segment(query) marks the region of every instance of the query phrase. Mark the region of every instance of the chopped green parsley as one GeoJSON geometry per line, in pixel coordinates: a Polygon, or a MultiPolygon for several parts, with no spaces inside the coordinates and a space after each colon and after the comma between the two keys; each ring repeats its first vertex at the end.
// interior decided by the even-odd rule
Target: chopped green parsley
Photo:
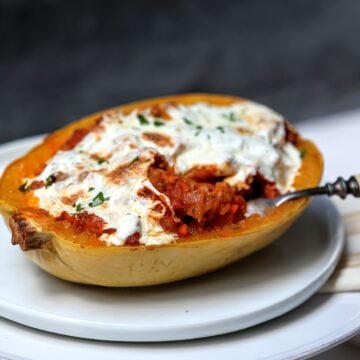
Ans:
{"type": "Polygon", "coordinates": [[[104,163],[108,163],[110,162],[106,159],[100,158],[101,159],[97,159],[98,164],[100,165],[104,163]]]}
{"type": "Polygon", "coordinates": [[[104,202],[109,200],[111,198],[107,197],[104,197],[104,196],[103,192],[99,192],[92,200],[89,204],[90,207],[96,207],[103,204],[104,202]]]}
{"type": "Polygon", "coordinates": [[[154,120],[154,126],[158,127],[166,125],[165,124],[165,123],[159,120],[154,120]]]}
{"type": "Polygon", "coordinates": [[[149,125],[150,122],[149,121],[143,114],[138,114],[137,117],[140,123],[140,125],[149,125]]]}
{"type": "Polygon", "coordinates": [[[196,128],[197,132],[196,130],[195,136],[198,136],[203,128],[201,125],[197,125],[196,128]]]}
{"type": "Polygon", "coordinates": [[[226,119],[231,122],[236,122],[237,120],[237,119],[234,113],[232,112],[228,114],[223,114],[222,116],[226,119]]]}
{"type": "Polygon", "coordinates": [[[45,188],[47,188],[51,186],[56,180],[54,176],[52,175],[50,175],[50,176],[46,178],[45,183],[45,188]]]}
{"type": "Polygon", "coordinates": [[[193,125],[193,122],[187,118],[185,117],[184,116],[183,120],[186,124],[191,125],[193,125]]]}
{"type": "Polygon", "coordinates": [[[75,208],[76,212],[80,212],[84,210],[84,207],[79,203],[75,203],[71,206],[74,208],[75,208]]]}

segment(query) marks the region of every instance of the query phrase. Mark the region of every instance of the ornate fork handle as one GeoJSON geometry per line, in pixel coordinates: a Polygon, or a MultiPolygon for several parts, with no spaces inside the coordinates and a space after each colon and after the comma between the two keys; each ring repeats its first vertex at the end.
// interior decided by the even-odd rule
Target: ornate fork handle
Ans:
{"type": "Polygon", "coordinates": [[[327,195],[331,196],[333,195],[337,195],[343,199],[349,194],[351,194],[356,197],[360,197],[360,175],[356,175],[358,176],[351,176],[348,180],[344,180],[344,178],[340,177],[333,183],[328,183],[323,186],[326,190],[327,195]]]}
{"type": "Polygon", "coordinates": [[[360,174],[355,176],[351,176],[348,180],[346,180],[340,176],[334,183],[327,183],[323,186],[314,188],[307,189],[285,194],[277,198],[268,200],[268,205],[273,206],[278,206],[287,201],[303,197],[307,197],[317,195],[326,195],[330,196],[337,195],[343,199],[348,195],[351,194],[356,197],[360,197],[360,174]]]}

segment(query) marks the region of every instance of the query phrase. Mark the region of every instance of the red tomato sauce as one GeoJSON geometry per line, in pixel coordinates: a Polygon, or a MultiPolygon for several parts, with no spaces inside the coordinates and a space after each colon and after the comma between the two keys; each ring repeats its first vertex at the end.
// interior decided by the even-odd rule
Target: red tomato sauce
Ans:
{"type": "Polygon", "coordinates": [[[64,220],[68,222],[73,225],[78,232],[88,231],[100,237],[103,233],[110,234],[116,232],[116,229],[104,229],[106,222],[101,218],[94,214],[90,214],[86,211],[72,215],[65,211],[64,210],[56,220],[64,220]]]}
{"type": "MultiPolygon", "coordinates": [[[[275,197],[280,194],[274,183],[270,182],[259,174],[257,174],[248,179],[249,185],[248,190],[244,190],[238,191],[236,187],[232,187],[216,175],[216,167],[208,166],[194,170],[182,176],[176,175],[173,169],[168,167],[163,158],[158,157],[157,161],[149,170],[148,175],[149,179],[156,189],[167,196],[170,199],[172,210],[163,202],[167,209],[164,215],[160,220],[160,223],[165,230],[172,232],[177,232],[180,237],[184,237],[194,233],[221,227],[228,224],[236,223],[245,218],[246,208],[246,201],[258,197],[275,197]]],[[[152,193],[150,189],[142,189],[138,195],[158,200],[158,195],[152,193]]]]}
{"type": "Polygon", "coordinates": [[[71,150],[82,141],[85,136],[89,133],[89,130],[87,129],[76,129],[73,133],[71,137],[66,141],[62,148],[62,150],[71,150]]]}

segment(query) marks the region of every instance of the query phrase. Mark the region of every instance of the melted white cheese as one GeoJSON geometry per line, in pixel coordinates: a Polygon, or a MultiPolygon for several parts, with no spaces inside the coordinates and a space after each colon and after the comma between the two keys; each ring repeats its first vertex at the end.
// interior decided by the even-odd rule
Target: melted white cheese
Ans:
{"type": "MultiPolygon", "coordinates": [[[[292,190],[292,184],[301,164],[300,152],[290,143],[285,142],[284,118],[267,107],[248,101],[242,103],[226,106],[217,106],[201,103],[191,105],[167,106],[166,110],[172,119],[164,120],[152,116],[150,108],[140,111],[145,118],[139,118],[137,110],[127,115],[120,112],[107,114],[99,126],[88,134],[74,149],[67,151],[59,151],[47,164],[43,172],[35,180],[45,180],[54,173],[60,171],[69,175],[66,179],[34,191],[35,196],[39,198],[39,205],[55,217],[66,211],[71,214],[82,210],[102,218],[107,224],[106,228],[113,228],[117,231],[110,235],[104,234],[100,238],[111,245],[122,245],[128,236],[138,231],[141,235],[140,242],[147,245],[156,245],[168,243],[177,239],[177,234],[166,232],[160,225],[158,221],[160,215],[152,210],[157,202],[137,195],[139,190],[146,187],[158,193],[147,178],[148,167],[154,162],[155,153],[161,153],[178,174],[183,174],[197,166],[214,164],[225,176],[231,168],[231,175],[224,180],[230,184],[241,187],[248,177],[259,172],[270,181],[273,181],[281,192],[292,190]],[[120,166],[134,162],[138,163],[133,172],[128,172],[119,181],[108,175],[120,166]],[[166,136],[169,141],[161,144],[152,141],[143,133],[154,133],[166,136]],[[94,208],[89,205],[100,192],[106,200],[94,208]],[[68,199],[75,195],[74,204],[68,199]]],[[[162,198],[170,203],[163,193],[162,198]]]]}

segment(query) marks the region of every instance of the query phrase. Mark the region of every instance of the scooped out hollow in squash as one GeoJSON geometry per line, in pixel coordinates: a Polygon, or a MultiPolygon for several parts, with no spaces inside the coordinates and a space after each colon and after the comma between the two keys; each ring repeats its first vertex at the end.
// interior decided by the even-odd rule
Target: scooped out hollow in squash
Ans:
{"type": "Polygon", "coordinates": [[[277,120],[269,127],[261,114],[270,110],[240,98],[228,96],[203,94],[188,94],[141,101],[97,113],[75,122],[53,133],[27,154],[9,165],[0,180],[0,209],[12,233],[12,243],[20,246],[26,256],[47,272],[62,279],[79,283],[119,287],[156,285],[193,277],[219,269],[265,247],[283,234],[308,205],[309,199],[300,199],[286,203],[262,215],[246,215],[246,202],[257,196],[275,196],[280,192],[317,186],[321,179],[323,165],[321,153],[312,142],[304,139],[275,113],[271,113],[277,120]],[[254,139],[245,122],[251,122],[251,128],[268,135],[257,138],[263,148],[274,146],[269,155],[257,160],[260,171],[255,172],[242,164],[241,157],[221,160],[230,146],[237,146],[237,134],[246,138],[238,143],[253,154],[254,139]],[[64,164],[66,169],[76,168],[76,181],[70,182],[68,170],[53,168],[46,178],[41,178],[49,169],[49,161],[59,155],[72,155],[75,150],[77,159],[64,164]],[[260,173],[269,161],[274,163],[276,182],[260,173]],[[291,174],[289,159],[298,153],[301,160],[296,174],[291,174]],[[109,147],[101,147],[100,139],[105,130],[112,136],[109,147]],[[282,150],[283,162],[276,158],[271,158],[285,143],[291,143],[291,150],[282,150]],[[125,127],[128,133],[117,135],[115,126],[125,127]],[[101,187],[102,180],[113,190],[112,195],[101,187]],[[84,154],[81,145],[86,139],[89,151],[84,154]],[[204,116],[206,105],[216,113],[204,116]],[[69,195],[65,191],[73,186],[78,190],[69,195]],[[284,174],[294,179],[291,184],[287,183],[284,174]],[[189,143],[181,143],[179,131],[189,143]],[[244,171],[250,171],[251,175],[244,177],[244,171]],[[60,212],[59,203],[67,210],[60,212]],[[191,110],[199,115],[193,119],[191,110]],[[173,119],[180,115],[177,125],[173,119]],[[91,163],[91,172],[85,165],[91,163]],[[92,180],[95,186],[87,186],[92,180]]]}

